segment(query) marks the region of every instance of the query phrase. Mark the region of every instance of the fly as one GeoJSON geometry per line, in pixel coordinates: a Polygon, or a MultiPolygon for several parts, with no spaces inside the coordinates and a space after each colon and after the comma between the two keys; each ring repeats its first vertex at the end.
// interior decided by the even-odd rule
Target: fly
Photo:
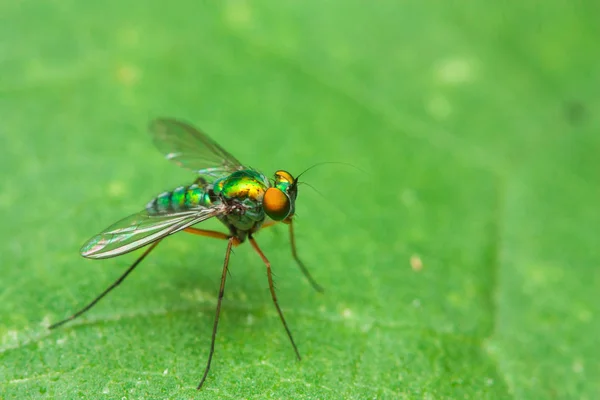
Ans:
{"type": "Polygon", "coordinates": [[[227,242],[211,339],[210,350],[205,369],[197,388],[202,387],[208,375],[212,359],[231,252],[232,248],[248,240],[265,264],[270,291],[273,302],[298,360],[302,359],[278,302],[274,287],[270,262],[257,244],[254,235],[259,230],[277,223],[285,223],[288,227],[293,258],[312,286],[319,292],[324,291],[314,280],[298,256],[295,242],[293,220],[298,189],[298,178],[283,170],[277,170],[271,180],[260,172],[244,165],[205,134],[185,123],[174,119],[157,119],[150,124],[150,131],[155,145],[168,159],[180,166],[196,172],[198,176],[193,183],[161,194],[150,201],[144,210],[120,220],[86,242],[80,250],[82,256],[93,259],[101,259],[115,257],[148,246],[135,262],[112,284],[87,305],[69,317],[50,326],[49,329],[54,329],[78,317],[90,309],[124,280],[163,239],[178,232],[186,232],[201,236],[219,239],[227,242]],[[214,217],[221,221],[230,233],[200,229],[195,225],[214,217]]]}

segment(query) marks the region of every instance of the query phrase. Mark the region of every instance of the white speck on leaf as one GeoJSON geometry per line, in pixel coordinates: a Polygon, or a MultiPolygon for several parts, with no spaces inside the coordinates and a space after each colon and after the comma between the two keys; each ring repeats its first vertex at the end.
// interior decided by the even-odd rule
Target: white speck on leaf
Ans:
{"type": "Polygon", "coordinates": [[[423,266],[422,260],[419,255],[416,254],[411,256],[410,261],[411,269],[412,267],[413,271],[418,272],[422,270],[423,266]]]}
{"type": "Polygon", "coordinates": [[[472,61],[465,58],[456,57],[443,60],[437,64],[435,72],[437,79],[443,83],[452,85],[463,84],[473,80],[474,74],[474,64],[472,61]]]}
{"type": "Polygon", "coordinates": [[[47,316],[45,316],[40,323],[40,326],[44,327],[48,327],[50,324],[50,318],[47,316]]]}
{"type": "Polygon", "coordinates": [[[114,197],[121,197],[125,192],[125,186],[123,182],[117,181],[113,181],[109,183],[109,184],[107,192],[108,192],[109,196],[114,197]]]}
{"type": "Polygon", "coordinates": [[[8,330],[2,338],[0,342],[4,345],[8,343],[15,342],[19,341],[18,340],[18,331],[14,330],[8,330]]]}
{"type": "Polygon", "coordinates": [[[252,20],[252,14],[249,2],[242,0],[233,0],[227,2],[224,13],[224,18],[227,24],[234,28],[243,28],[249,26],[252,20]]]}
{"type": "Polygon", "coordinates": [[[116,73],[118,81],[125,86],[133,86],[139,82],[141,75],[141,70],[137,66],[131,65],[122,65],[117,68],[116,73]]]}

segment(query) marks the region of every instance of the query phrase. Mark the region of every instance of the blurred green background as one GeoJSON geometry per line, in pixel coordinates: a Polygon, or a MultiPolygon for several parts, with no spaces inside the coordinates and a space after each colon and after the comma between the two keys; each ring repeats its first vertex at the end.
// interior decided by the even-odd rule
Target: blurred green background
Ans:
{"type": "Polygon", "coordinates": [[[494,2],[350,1],[170,1],[158,6],[140,0],[100,2],[27,0],[0,3],[0,398],[307,398],[425,398],[599,399],[600,395],[599,304],[600,97],[598,4],[594,1],[494,2]],[[125,215],[139,211],[157,193],[192,181],[193,175],[165,161],[152,145],[145,126],[157,116],[184,118],[205,131],[241,160],[270,174],[279,167],[296,173],[321,160],[349,162],[366,172],[334,164],[316,168],[304,177],[322,196],[304,185],[299,195],[297,232],[300,254],[327,293],[316,294],[292,262],[285,228],[262,232],[257,238],[273,265],[280,301],[304,359],[297,362],[271,302],[263,264],[248,245],[237,248],[232,259],[213,366],[203,392],[194,391],[206,363],[225,243],[181,234],[168,239],[114,292],[79,321],[51,333],[45,327],[77,309],[110,284],[137,255],[92,262],[77,255],[81,243],[125,215]]]}

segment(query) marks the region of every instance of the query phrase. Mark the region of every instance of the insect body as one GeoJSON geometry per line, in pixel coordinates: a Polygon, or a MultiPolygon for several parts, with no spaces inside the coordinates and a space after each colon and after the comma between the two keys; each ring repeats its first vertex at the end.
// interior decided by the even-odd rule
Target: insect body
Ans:
{"type": "Polygon", "coordinates": [[[316,290],[322,291],[321,287],[315,282],[297,255],[294,238],[293,219],[297,194],[298,178],[282,170],[276,171],[272,180],[256,170],[244,166],[236,159],[208,137],[185,123],[171,119],[158,119],[149,126],[156,146],[172,161],[199,174],[196,180],[192,185],[178,187],[171,191],[162,193],[148,203],[145,209],[114,224],[89,240],[81,249],[81,254],[85,257],[98,259],[118,256],[148,245],[141,256],[109,287],[86,306],[68,318],[49,326],[53,329],[83,314],[123,281],[148,254],[166,237],[181,231],[214,238],[226,240],[227,246],[223,268],[209,355],[204,373],[197,388],[201,388],[208,374],[214,350],[215,341],[230,256],[232,247],[248,240],[266,265],[269,286],[273,301],[298,359],[300,356],[277,300],[274,288],[270,263],[252,235],[262,228],[280,222],[288,225],[293,256],[301,270],[316,290]],[[229,229],[227,233],[196,228],[195,225],[213,217],[217,218],[229,229]]]}

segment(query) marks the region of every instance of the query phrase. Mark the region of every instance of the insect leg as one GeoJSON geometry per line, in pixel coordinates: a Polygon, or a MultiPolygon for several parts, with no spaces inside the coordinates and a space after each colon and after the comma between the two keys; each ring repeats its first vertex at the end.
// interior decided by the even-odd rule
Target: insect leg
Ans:
{"type": "Polygon", "coordinates": [[[323,293],[324,289],[317,283],[311,275],[308,270],[298,256],[296,248],[295,238],[292,220],[290,218],[289,222],[285,221],[289,227],[290,240],[292,253],[294,259],[297,263],[300,269],[310,283],[317,292],[323,293]]]}
{"type": "Polygon", "coordinates": [[[236,241],[236,237],[231,237],[228,241],[227,249],[225,255],[221,280],[217,304],[215,318],[212,332],[211,345],[208,359],[206,367],[203,375],[199,384],[197,388],[199,390],[202,386],[206,379],[208,375],[214,351],[217,330],[219,319],[220,312],[222,301],[224,294],[225,284],[227,275],[229,259],[231,253],[232,247],[236,241]]]}
{"type": "Polygon", "coordinates": [[[190,233],[195,234],[201,236],[209,237],[219,239],[228,240],[233,238],[233,246],[236,246],[240,244],[239,239],[218,231],[200,229],[192,227],[184,228],[184,231],[190,233]]]}
{"type": "Polygon", "coordinates": [[[289,329],[282,312],[279,306],[277,298],[274,287],[272,275],[271,266],[269,261],[259,247],[257,243],[253,237],[249,235],[249,240],[252,246],[262,259],[266,266],[270,292],[275,306],[282,322],[298,359],[301,360],[301,357],[294,341],[290,330],[289,329]]]}
{"type": "Polygon", "coordinates": [[[144,252],[123,274],[111,285],[106,289],[92,301],[87,305],[69,317],[65,319],[53,324],[49,326],[49,329],[54,329],[78,317],[90,309],[112,290],[120,284],[139,264],[158,244],[161,241],[159,240],[150,245],[144,252]]]}
{"type": "MultiPolygon", "coordinates": [[[[325,291],[314,279],[297,254],[294,231],[293,228],[293,223],[291,219],[287,219],[281,222],[289,226],[291,248],[293,257],[302,272],[313,287],[317,292],[322,293],[325,291]]],[[[261,230],[279,223],[279,221],[267,221],[262,225],[261,230]]]]}

